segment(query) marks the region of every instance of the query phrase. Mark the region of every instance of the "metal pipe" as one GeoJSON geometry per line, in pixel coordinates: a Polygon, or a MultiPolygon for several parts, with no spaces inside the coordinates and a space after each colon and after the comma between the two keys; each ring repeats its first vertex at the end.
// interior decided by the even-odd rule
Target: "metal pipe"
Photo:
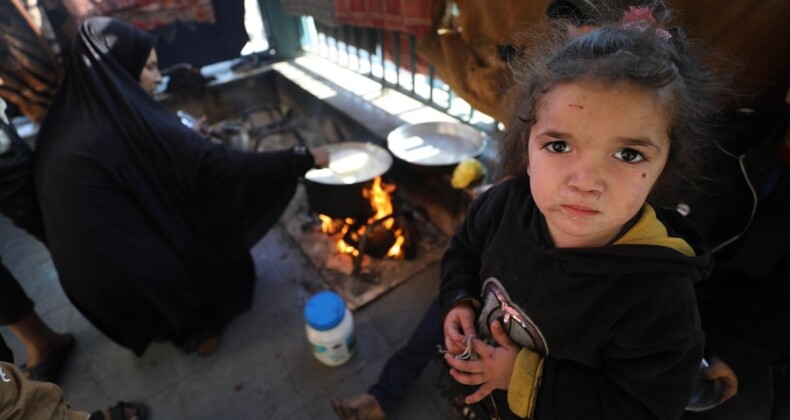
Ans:
{"type": "Polygon", "coordinates": [[[392,34],[393,50],[395,66],[395,86],[401,87],[400,82],[400,37],[400,33],[396,31],[393,31],[392,34]]]}
{"type": "Polygon", "coordinates": [[[412,96],[414,97],[416,96],[415,92],[416,82],[415,84],[416,66],[416,37],[412,34],[408,34],[409,46],[409,58],[410,62],[411,82],[411,88],[412,96]]]}
{"type": "Polygon", "coordinates": [[[432,63],[429,66],[429,91],[428,102],[432,104],[436,104],[435,103],[433,99],[433,93],[435,77],[435,68],[432,63]]]}
{"type": "Polygon", "coordinates": [[[385,61],[385,55],[383,39],[383,32],[379,29],[376,30],[377,38],[377,50],[380,55],[380,63],[382,71],[381,77],[382,83],[382,87],[384,87],[384,82],[386,82],[385,61]]]}

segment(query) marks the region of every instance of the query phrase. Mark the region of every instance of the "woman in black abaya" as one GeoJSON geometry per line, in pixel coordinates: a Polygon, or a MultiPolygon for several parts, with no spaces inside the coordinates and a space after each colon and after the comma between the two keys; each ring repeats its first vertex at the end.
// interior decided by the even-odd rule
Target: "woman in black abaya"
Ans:
{"type": "Polygon", "coordinates": [[[92,18],[83,23],[75,40],[67,72],[38,135],[35,165],[35,183],[41,204],[51,252],[65,292],[78,309],[109,338],[141,355],[153,340],[169,340],[178,344],[203,343],[198,352],[209,354],[218,342],[218,330],[234,317],[250,308],[255,275],[249,250],[276,222],[295,192],[298,177],[315,165],[328,163],[325,148],[288,150],[266,153],[244,153],[216,145],[187,128],[149,94],[152,73],[157,76],[153,37],[125,23],[107,18],[92,18]]]}

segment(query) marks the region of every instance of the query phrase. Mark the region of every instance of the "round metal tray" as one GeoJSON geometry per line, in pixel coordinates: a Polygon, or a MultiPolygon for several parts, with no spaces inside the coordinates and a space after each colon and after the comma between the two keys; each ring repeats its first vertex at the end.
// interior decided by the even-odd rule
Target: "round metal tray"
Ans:
{"type": "Polygon", "coordinates": [[[387,172],[392,165],[392,157],[388,151],[382,147],[370,143],[356,142],[344,142],[325,145],[329,152],[329,164],[327,168],[309,170],[303,177],[307,180],[321,184],[338,185],[348,185],[368,181],[387,172]]]}
{"type": "Polygon", "coordinates": [[[450,122],[428,122],[400,126],[389,134],[387,140],[387,146],[394,156],[411,164],[432,167],[438,167],[453,166],[466,159],[479,156],[484,150],[489,138],[482,132],[468,125],[450,122]]]}

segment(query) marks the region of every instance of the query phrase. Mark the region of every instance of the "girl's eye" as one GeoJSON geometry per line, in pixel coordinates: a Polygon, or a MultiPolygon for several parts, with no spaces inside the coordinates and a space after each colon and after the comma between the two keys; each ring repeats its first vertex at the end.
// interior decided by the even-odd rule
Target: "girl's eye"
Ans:
{"type": "Polygon", "coordinates": [[[555,153],[566,153],[571,151],[571,147],[564,141],[552,141],[547,143],[544,147],[549,151],[555,153]]]}
{"type": "Polygon", "coordinates": [[[628,148],[624,148],[616,152],[614,156],[618,159],[630,163],[636,163],[645,160],[645,157],[639,152],[633,149],[628,148]]]}

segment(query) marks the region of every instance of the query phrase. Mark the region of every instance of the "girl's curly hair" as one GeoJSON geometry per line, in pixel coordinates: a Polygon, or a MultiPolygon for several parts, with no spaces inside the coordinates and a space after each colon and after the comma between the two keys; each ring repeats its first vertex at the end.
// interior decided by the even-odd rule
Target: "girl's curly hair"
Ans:
{"type": "Polygon", "coordinates": [[[655,97],[667,108],[671,146],[666,166],[647,199],[655,205],[674,205],[678,196],[696,190],[708,148],[714,144],[712,133],[719,111],[718,95],[722,92],[723,85],[691,51],[693,47],[679,29],[663,30],[662,22],[669,17],[666,13],[654,23],[644,22],[639,25],[606,24],[580,37],[569,40],[563,21],[548,22],[526,45],[530,45],[530,50],[522,51],[509,61],[515,81],[506,98],[506,112],[509,116],[501,145],[502,176],[524,174],[528,163],[528,140],[537,110],[548,91],[558,83],[576,81],[591,81],[613,84],[627,82],[655,93],[655,97]],[[543,45],[543,50],[534,48],[543,45]]]}

